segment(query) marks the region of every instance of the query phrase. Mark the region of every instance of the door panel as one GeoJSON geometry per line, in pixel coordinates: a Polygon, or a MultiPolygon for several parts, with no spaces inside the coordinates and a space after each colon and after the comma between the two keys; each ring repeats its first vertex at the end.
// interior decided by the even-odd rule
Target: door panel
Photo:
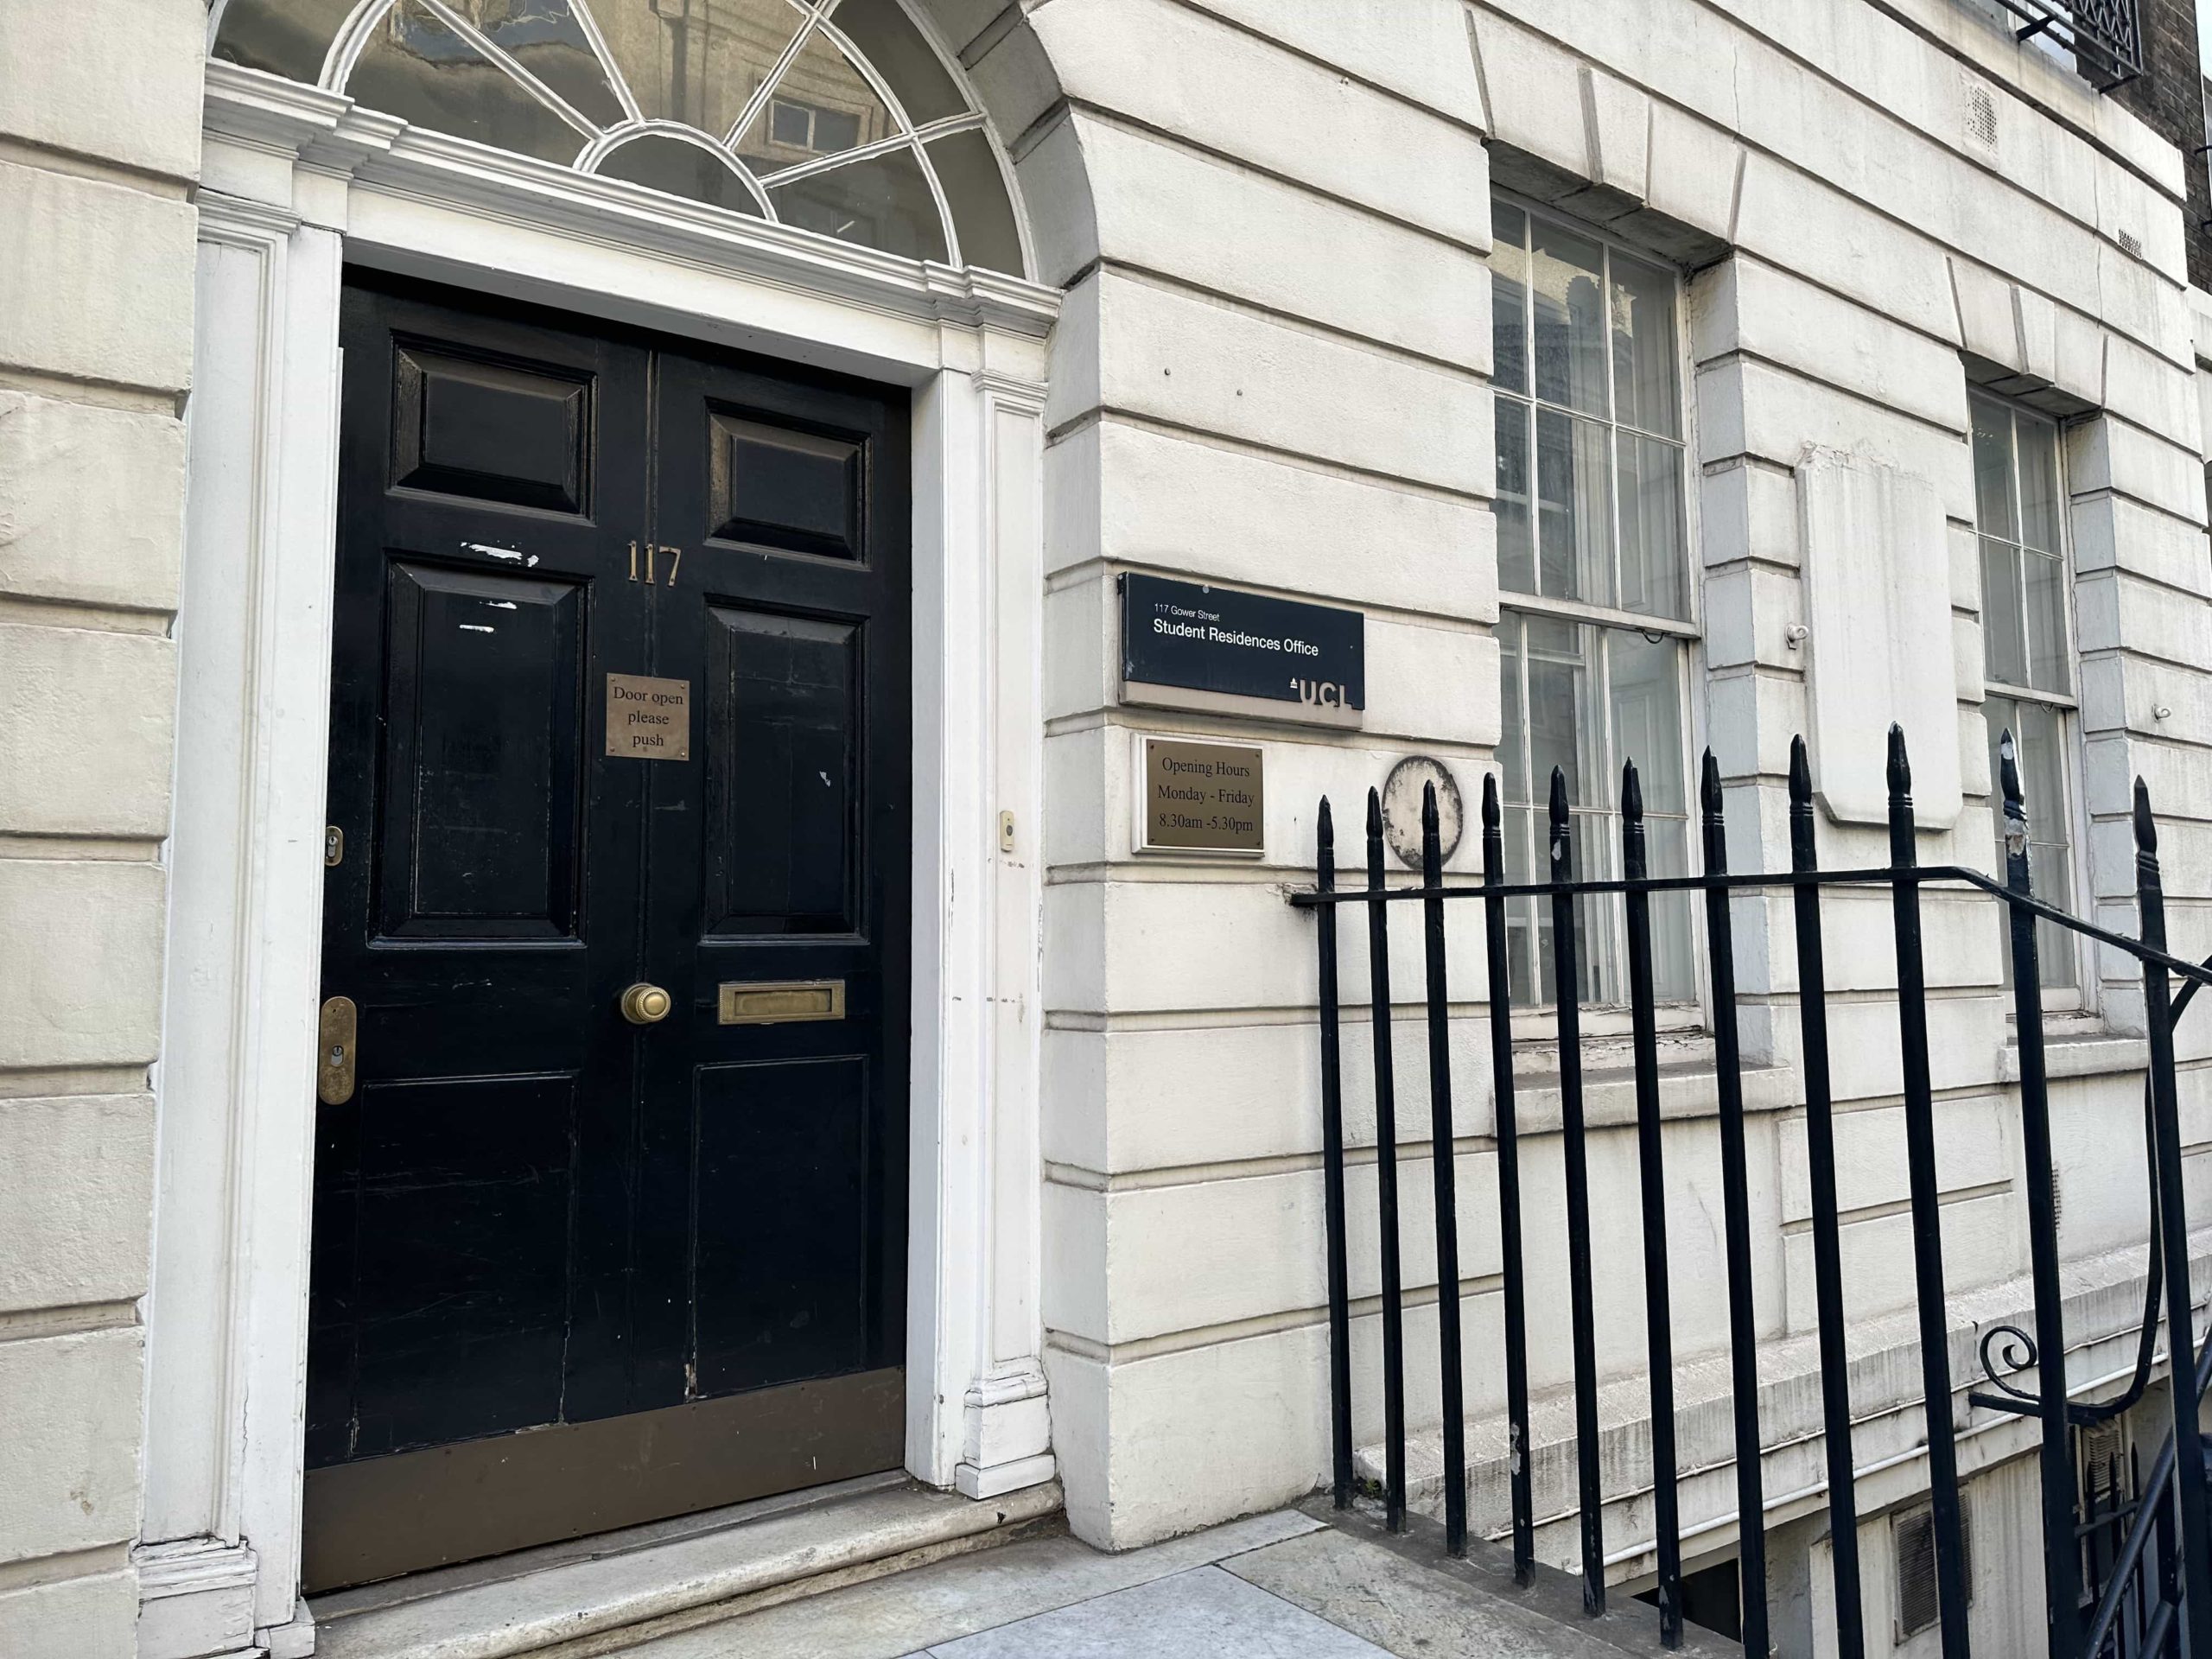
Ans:
{"type": "Polygon", "coordinates": [[[589,512],[594,378],[539,360],[513,360],[467,353],[465,347],[407,340],[396,345],[394,363],[392,484],[401,487],[577,514],[589,512]]]}
{"type": "Polygon", "coordinates": [[[697,1393],[711,1396],[787,1380],[867,1370],[871,1351],[868,1269],[874,1222],[868,1191],[870,1096],[866,1058],[849,1057],[702,1066],[696,1072],[699,1204],[695,1246],[699,1292],[696,1313],[697,1393]]]}
{"type": "Polygon", "coordinates": [[[359,1091],[362,1136],[358,1206],[357,1294],[365,1310],[355,1399],[358,1457],[531,1427],[558,1417],[568,1301],[565,1268],[575,1149],[575,1077],[444,1079],[372,1085],[359,1091]]]}
{"type": "Polygon", "coordinates": [[[383,938],[572,938],[580,911],[585,712],[583,707],[585,585],[393,561],[389,566],[390,646],[385,677],[385,725],[390,760],[378,843],[383,938]]]}
{"type": "Polygon", "coordinates": [[[327,883],[323,991],[359,1005],[358,1092],[319,1109],[308,1390],[306,1584],[317,1590],[897,1465],[902,1444],[909,834],[906,397],[380,277],[348,282],[329,805],[346,849],[327,883]],[[609,754],[607,677],[681,681],[689,743],[609,754]],[[668,1017],[633,1026],[620,1010],[626,987],[664,987],[668,1017]]]}
{"type": "Polygon", "coordinates": [[[814,432],[722,409],[709,409],[707,413],[711,501],[703,533],[716,539],[848,559],[860,557],[865,539],[862,471],[867,439],[855,435],[814,432]]]}
{"type": "Polygon", "coordinates": [[[860,761],[861,628],[855,624],[715,605],[709,609],[703,711],[706,741],[705,932],[711,936],[857,931],[859,833],[855,811],[860,761]]]}

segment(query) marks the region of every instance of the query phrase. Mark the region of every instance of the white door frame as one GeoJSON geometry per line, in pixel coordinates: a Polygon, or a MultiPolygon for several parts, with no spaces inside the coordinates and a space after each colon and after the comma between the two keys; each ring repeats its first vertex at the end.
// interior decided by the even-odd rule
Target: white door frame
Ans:
{"type": "Polygon", "coordinates": [[[297,1653],[312,1637],[296,1616],[315,1043],[337,457],[340,270],[350,260],[911,386],[913,395],[914,854],[906,1467],[925,1482],[983,1497],[1052,1478],[1039,1306],[1042,467],[1046,362],[1058,292],[987,271],[920,264],[415,130],[330,93],[214,61],[208,65],[191,459],[165,1038],[159,1075],[160,1179],[149,1329],[142,1633],[149,1659],[263,1642],[297,1653]]]}

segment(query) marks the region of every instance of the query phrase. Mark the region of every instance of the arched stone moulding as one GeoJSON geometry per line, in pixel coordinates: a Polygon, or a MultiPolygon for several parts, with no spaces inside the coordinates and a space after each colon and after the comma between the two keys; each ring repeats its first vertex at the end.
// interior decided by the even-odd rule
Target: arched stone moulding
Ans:
{"type": "Polygon", "coordinates": [[[1025,276],[1034,267],[1014,203],[1008,164],[958,64],[899,0],[719,0],[691,19],[664,19],[648,0],[213,0],[208,29],[210,56],[346,95],[414,125],[595,174],[607,169],[647,187],[913,257],[1025,276]],[[697,152],[698,168],[684,168],[678,149],[697,152]]]}

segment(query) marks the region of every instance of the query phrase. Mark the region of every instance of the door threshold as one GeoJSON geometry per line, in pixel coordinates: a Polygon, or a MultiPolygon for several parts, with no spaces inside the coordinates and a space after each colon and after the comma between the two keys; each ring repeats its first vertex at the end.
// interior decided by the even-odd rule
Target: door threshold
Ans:
{"type": "Polygon", "coordinates": [[[311,1599],[317,1659],[500,1659],[517,1654],[588,1659],[651,1639],[1049,1529],[1060,1514],[1063,1496],[1057,1480],[979,1503],[894,1474],[872,1476],[311,1599]]]}

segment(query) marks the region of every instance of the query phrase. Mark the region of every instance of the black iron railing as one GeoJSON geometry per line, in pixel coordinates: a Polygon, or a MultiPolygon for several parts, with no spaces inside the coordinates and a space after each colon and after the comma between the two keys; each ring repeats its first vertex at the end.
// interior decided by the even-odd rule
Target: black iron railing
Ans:
{"type": "Polygon", "coordinates": [[[2044,36],[2071,54],[2082,73],[2104,91],[2141,74],[2145,64],[2137,0],[1998,0],[1998,3],[2022,21],[2013,32],[2023,41],[2044,36]]]}
{"type": "Polygon", "coordinates": [[[1377,1160],[1383,1478],[1387,1525],[1407,1525],[1404,1300],[1389,925],[1393,906],[1419,905],[1424,932],[1446,1549],[1467,1549],[1466,1457],[1446,906],[1476,901],[1484,906],[1499,1225],[1512,1560],[1524,1582],[1535,1569],[1528,1306],[1506,914],[1516,899],[1550,906],[1581,1579],[1586,1609],[1605,1610],[1605,1496],[1601,1483],[1592,1214],[1584,1104],[1576,923],[1578,901],[1622,895],[1627,941],[1653,1458],[1651,1491],[1659,1630],[1667,1645],[1680,1643],[1685,1618],[1650,897],[1675,891],[1703,894],[1717,1089],[1741,1592],[1741,1637],[1747,1652],[1769,1653],[1758,1346],[1731,899],[1740,892],[1788,889],[1792,894],[1836,1652],[1843,1659],[1864,1654],[1821,895],[1825,887],[1886,888],[1891,896],[1904,1118],[1936,1581],[1944,1659],[1969,1653],[1961,1495],[1954,1433],[1920,897],[1926,887],[1961,886],[1994,896],[2008,912],[2034,1328],[1992,1330],[1981,1350],[1993,1389],[1971,1402],[2038,1420],[2048,1650],[2056,1659],[2212,1658],[2212,1530],[2196,1404],[2212,1382],[2212,1338],[2172,1395],[2175,1434],[2123,1500],[2116,1471],[2084,1502],[2077,1474],[2075,1434],[2133,1405],[2151,1378],[2160,1301],[2174,1351],[2192,1355],[2188,1224],[2184,1203],[2171,1028],[2197,985],[2212,982],[2212,963],[2192,965],[2167,952],[2156,832],[2146,791],[2139,779],[2133,802],[2139,938],[2098,927],[2031,897],[2026,813],[2009,734],[2000,745],[2006,880],[1956,866],[1917,866],[1909,766],[1902,732],[1891,730],[1886,867],[1821,871],[1816,859],[1812,780],[1802,739],[1793,745],[1789,796],[1792,868],[1785,874],[1726,870],[1725,812],[1718,769],[1708,751],[1701,776],[1702,874],[1656,878],[1648,874],[1643,812],[1636,766],[1624,768],[1619,810],[1623,876],[1618,880],[1573,880],[1574,832],[1565,781],[1555,770],[1549,800],[1549,880],[1509,884],[1496,776],[1486,776],[1479,885],[1446,885],[1433,786],[1424,802],[1421,885],[1389,887],[1379,796],[1367,798],[1365,887],[1339,890],[1329,801],[1318,815],[1317,884],[1291,899],[1317,917],[1333,1485],[1339,1507],[1355,1491],[1338,916],[1349,905],[1364,911],[1377,1160]],[[2118,1401],[2076,1405],[2069,1399],[2037,934],[2038,919],[2123,953],[2141,966],[2148,1039],[2145,1131],[2152,1181],[2149,1287],[2135,1377],[2118,1401]]]}

